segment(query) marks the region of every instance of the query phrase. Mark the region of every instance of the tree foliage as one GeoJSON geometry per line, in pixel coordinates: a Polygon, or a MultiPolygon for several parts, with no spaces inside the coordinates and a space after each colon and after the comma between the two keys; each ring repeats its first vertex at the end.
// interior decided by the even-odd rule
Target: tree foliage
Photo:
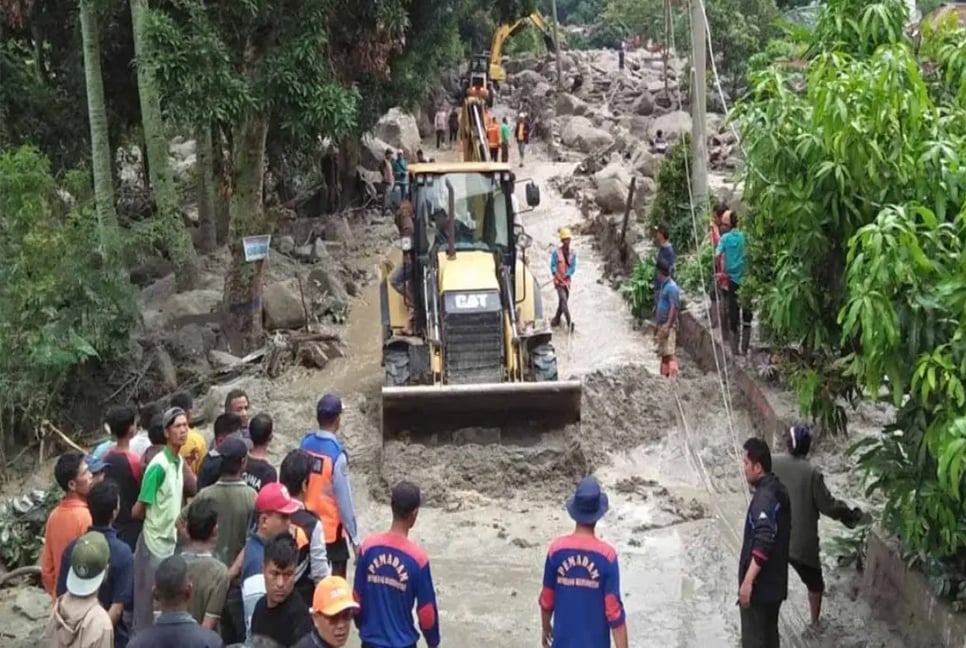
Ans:
{"type": "Polygon", "coordinates": [[[91,359],[112,360],[127,351],[128,332],[136,314],[134,294],[121,260],[122,247],[115,223],[99,221],[91,206],[90,176],[85,172],[69,173],[66,184],[77,194],[72,198],[61,191],[50,172],[50,164],[36,149],[25,147],[0,155],[0,212],[5,216],[0,224],[0,395],[0,442],[11,439],[10,434],[24,423],[33,423],[56,404],[62,388],[79,365],[91,359]]]}
{"type": "Polygon", "coordinates": [[[833,429],[843,430],[847,422],[841,400],[884,394],[899,409],[895,423],[882,435],[860,443],[856,449],[873,480],[869,490],[881,490],[887,498],[885,521],[914,556],[948,558],[966,551],[966,526],[962,514],[966,460],[966,392],[961,378],[966,372],[966,270],[961,255],[966,226],[966,109],[964,31],[945,26],[937,32],[927,29],[917,50],[904,34],[905,6],[901,0],[832,0],[825,5],[802,61],[776,60],[754,74],[750,99],[739,108],[738,119],[748,151],[744,201],[754,215],[750,220],[752,291],[756,294],[764,326],[771,340],[797,349],[795,381],[803,409],[833,429]]]}

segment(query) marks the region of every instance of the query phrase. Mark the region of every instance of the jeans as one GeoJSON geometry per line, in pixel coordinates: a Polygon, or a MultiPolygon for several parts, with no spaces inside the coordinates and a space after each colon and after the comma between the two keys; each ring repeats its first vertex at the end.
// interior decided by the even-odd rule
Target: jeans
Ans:
{"type": "Polygon", "coordinates": [[[442,147],[442,145],[445,141],[445,130],[436,130],[436,148],[438,149],[442,147]]]}
{"type": "Polygon", "coordinates": [[[143,533],[138,539],[134,555],[134,600],[132,636],[136,636],[138,632],[154,625],[154,603],[153,590],[156,570],[164,558],[151,553],[145,543],[143,533]]]}

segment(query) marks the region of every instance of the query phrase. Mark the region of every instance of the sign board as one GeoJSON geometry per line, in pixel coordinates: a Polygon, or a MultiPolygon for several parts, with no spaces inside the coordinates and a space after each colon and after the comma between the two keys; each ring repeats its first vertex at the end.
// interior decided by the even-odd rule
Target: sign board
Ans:
{"type": "Polygon", "coordinates": [[[251,262],[267,258],[269,254],[271,239],[271,235],[261,235],[257,236],[243,237],[243,243],[245,262],[251,262]]]}

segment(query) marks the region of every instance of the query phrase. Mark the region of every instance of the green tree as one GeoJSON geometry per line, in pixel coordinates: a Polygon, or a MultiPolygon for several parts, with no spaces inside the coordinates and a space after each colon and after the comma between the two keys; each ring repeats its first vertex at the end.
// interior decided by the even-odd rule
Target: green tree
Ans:
{"type": "Polygon", "coordinates": [[[966,462],[966,394],[960,378],[966,369],[966,332],[960,324],[966,303],[966,276],[960,259],[966,215],[966,170],[959,162],[966,151],[966,93],[961,82],[966,68],[962,30],[928,31],[916,51],[904,36],[905,6],[901,0],[829,0],[800,60],[777,59],[754,73],[752,91],[736,115],[748,150],[744,201],[750,210],[751,283],[766,332],[773,342],[792,349],[793,380],[803,409],[832,429],[845,430],[847,417],[841,401],[884,393],[900,409],[895,423],[882,435],[858,444],[862,464],[873,478],[871,488],[886,495],[885,524],[901,537],[907,551],[918,557],[953,557],[966,550],[966,525],[961,514],[966,462]]]}

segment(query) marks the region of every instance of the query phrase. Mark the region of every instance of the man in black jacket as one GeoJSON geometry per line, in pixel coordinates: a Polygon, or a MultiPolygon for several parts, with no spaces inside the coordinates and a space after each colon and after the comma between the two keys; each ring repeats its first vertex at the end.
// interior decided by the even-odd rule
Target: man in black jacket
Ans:
{"type": "Polygon", "coordinates": [[[768,445],[762,439],[750,438],[744,444],[744,471],[746,479],[754,489],[746,520],[738,574],[742,648],[778,648],[780,644],[778,624],[780,606],[787,597],[791,513],[788,494],[781,482],[772,472],[772,461],[768,445]]]}

